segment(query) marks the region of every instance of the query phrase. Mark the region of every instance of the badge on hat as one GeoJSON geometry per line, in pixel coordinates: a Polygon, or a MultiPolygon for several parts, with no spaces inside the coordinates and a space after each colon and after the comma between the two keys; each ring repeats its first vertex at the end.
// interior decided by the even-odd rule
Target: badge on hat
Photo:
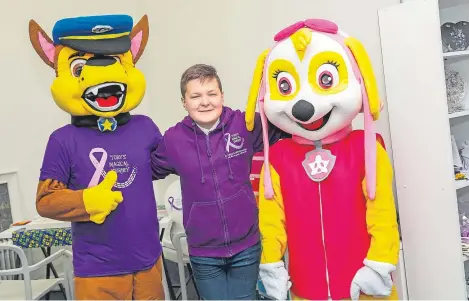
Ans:
{"type": "Polygon", "coordinates": [[[92,32],[96,34],[100,34],[108,32],[113,30],[113,27],[108,25],[97,25],[92,28],[92,32]]]}

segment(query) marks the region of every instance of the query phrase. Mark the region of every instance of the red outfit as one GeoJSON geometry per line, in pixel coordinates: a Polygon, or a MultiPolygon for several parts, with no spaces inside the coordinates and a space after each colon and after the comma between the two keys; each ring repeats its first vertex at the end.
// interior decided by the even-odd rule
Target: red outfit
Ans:
{"type": "Polygon", "coordinates": [[[370,247],[370,236],[367,231],[366,214],[366,201],[362,188],[362,182],[365,176],[364,163],[364,131],[353,131],[348,137],[330,145],[324,145],[322,149],[328,149],[336,158],[334,169],[326,179],[319,183],[311,180],[302,165],[308,152],[316,148],[312,145],[299,145],[291,139],[281,140],[270,149],[270,162],[279,175],[281,187],[296,187],[296,189],[282,189],[288,241],[289,259],[289,272],[293,285],[291,290],[295,295],[312,300],[327,300],[329,295],[335,300],[350,298],[350,283],[356,273],[363,265],[363,261],[370,247]]]}

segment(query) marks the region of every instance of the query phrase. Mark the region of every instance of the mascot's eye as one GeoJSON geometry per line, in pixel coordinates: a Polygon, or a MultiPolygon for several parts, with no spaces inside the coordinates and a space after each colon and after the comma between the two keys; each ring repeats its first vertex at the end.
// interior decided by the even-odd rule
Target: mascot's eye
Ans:
{"type": "Polygon", "coordinates": [[[121,63],[121,61],[119,57],[117,56],[113,56],[114,59],[119,63],[121,63]]]}
{"type": "Polygon", "coordinates": [[[79,77],[82,71],[83,66],[86,64],[86,60],[84,59],[74,59],[70,65],[70,69],[73,76],[78,77],[79,77]]]}
{"type": "Polygon", "coordinates": [[[294,79],[289,73],[285,72],[277,72],[279,73],[274,76],[276,77],[277,85],[279,91],[282,95],[287,96],[292,94],[295,93],[296,89],[296,83],[294,79]]]}
{"type": "Polygon", "coordinates": [[[323,65],[317,70],[317,82],[320,87],[325,90],[333,88],[337,86],[339,82],[339,76],[337,68],[338,67],[334,65],[329,63],[327,63],[323,65]]]}

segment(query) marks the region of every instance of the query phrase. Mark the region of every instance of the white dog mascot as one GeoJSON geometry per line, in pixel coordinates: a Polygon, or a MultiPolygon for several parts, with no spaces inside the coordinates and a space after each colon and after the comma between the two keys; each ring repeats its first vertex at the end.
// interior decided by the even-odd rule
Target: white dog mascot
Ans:
{"type": "Polygon", "coordinates": [[[340,31],[337,25],[327,20],[310,19],[293,24],[276,34],[274,46],[263,53],[258,60],[249,97],[246,118],[248,129],[253,129],[254,113],[258,103],[265,131],[268,120],[277,127],[291,134],[293,138],[281,140],[270,148],[265,142],[264,159],[259,188],[260,225],[263,248],[260,276],[268,295],[276,299],[285,300],[290,286],[293,299],[325,300],[358,299],[398,299],[391,275],[397,265],[399,254],[399,235],[392,187],[393,171],[381,137],[375,133],[374,121],[378,119],[381,108],[375,77],[366,51],[360,42],[340,31]],[[352,130],[352,121],[362,111],[364,115],[364,130],[352,130]],[[288,272],[282,260],[288,245],[289,256],[288,272]]]}

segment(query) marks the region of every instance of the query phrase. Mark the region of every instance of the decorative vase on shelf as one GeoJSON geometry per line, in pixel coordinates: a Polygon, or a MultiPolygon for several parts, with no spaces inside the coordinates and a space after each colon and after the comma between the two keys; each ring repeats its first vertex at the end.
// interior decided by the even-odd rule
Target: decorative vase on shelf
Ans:
{"type": "Polygon", "coordinates": [[[452,151],[453,160],[453,164],[455,171],[459,171],[463,168],[463,164],[459,150],[457,146],[456,141],[454,135],[451,135],[452,151]]]}
{"type": "Polygon", "coordinates": [[[469,22],[465,21],[460,21],[456,23],[447,22],[440,26],[443,46],[443,52],[463,51],[469,48],[469,22]]]}
{"type": "Polygon", "coordinates": [[[447,66],[446,65],[444,69],[445,71],[446,87],[447,97],[448,113],[454,113],[459,111],[463,111],[465,108],[463,101],[466,95],[467,91],[467,84],[466,80],[462,77],[460,73],[447,66]]]}
{"type": "Polygon", "coordinates": [[[467,173],[469,172],[469,141],[467,140],[466,139],[463,143],[462,148],[460,152],[461,154],[461,158],[463,170],[466,174],[467,173]]]}

